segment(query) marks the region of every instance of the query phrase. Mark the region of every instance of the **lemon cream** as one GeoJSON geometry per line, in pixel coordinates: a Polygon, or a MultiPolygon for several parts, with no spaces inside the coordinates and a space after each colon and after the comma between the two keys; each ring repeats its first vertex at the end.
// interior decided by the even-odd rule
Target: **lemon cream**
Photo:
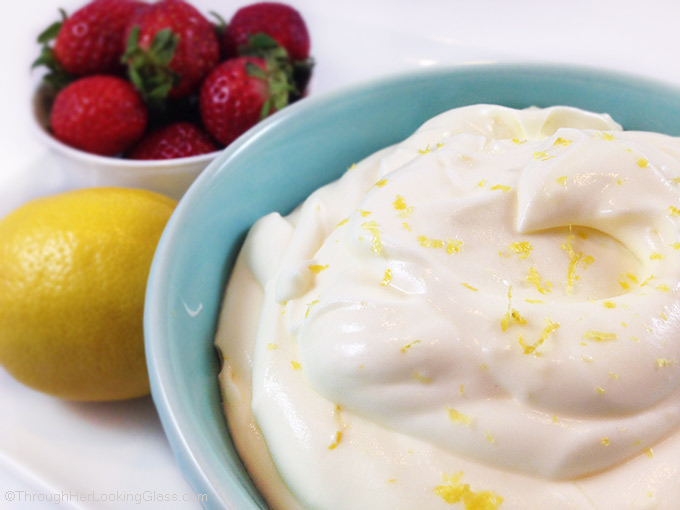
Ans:
{"type": "Polygon", "coordinates": [[[288,217],[273,213],[257,221],[246,239],[227,290],[216,341],[225,358],[221,378],[226,412],[237,449],[272,509],[450,509],[480,510],[643,509],[677,510],[680,503],[680,139],[653,133],[625,131],[608,116],[566,107],[518,110],[488,104],[454,109],[429,120],[409,138],[352,166],[340,179],[316,191],[288,217]]]}

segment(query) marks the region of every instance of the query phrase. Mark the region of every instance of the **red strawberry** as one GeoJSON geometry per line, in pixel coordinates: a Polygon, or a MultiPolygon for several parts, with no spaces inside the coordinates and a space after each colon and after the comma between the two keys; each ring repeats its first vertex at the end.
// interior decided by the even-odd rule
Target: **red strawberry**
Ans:
{"type": "Polygon", "coordinates": [[[167,96],[175,98],[185,96],[197,90],[205,76],[219,63],[219,45],[212,24],[195,8],[182,0],[163,0],[140,11],[130,20],[126,34],[127,48],[124,58],[128,63],[130,78],[145,98],[163,99],[167,96]]]}
{"type": "Polygon", "coordinates": [[[290,58],[294,61],[306,60],[309,56],[310,46],[310,39],[306,24],[298,11],[292,7],[283,3],[267,2],[262,2],[249,5],[238,10],[227,25],[222,42],[224,47],[225,54],[232,56],[239,54],[239,48],[248,45],[250,36],[260,33],[268,35],[287,51],[290,58]]]}
{"type": "Polygon", "coordinates": [[[91,153],[111,156],[125,151],[142,136],[146,127],[148,117],[146,107],[132,85],[123,79],[111,76],[96,75],[77,80],[60,91],[55,99],[51,112],[50,123],[54,136],[66,144],[91,153]]]}
{"type": "Polygon", "coordinates": [[[156,160],[180,158],[208,153],[218,149],[205,132],[193,124],[186,122],[178,122],[157,129],[146,136],[134,149],[129,155],[130,159],[151,160],[156,160]]]}
{"type": "Polygon", "coordinates": [[[291,88],[286,74],[271,63],[257,57],[238,57],[224,62],[212,71],[203,84],[200,94],[200,110],[203,123],[210,134],[223,144],[227,145],[263,118],[286,105],[291,88]]]}
{"type": "Polygon", "coordinates": [[[127,25],[134,12],[145,4],[134,0],[95,0],[75,12],[68,18],[62,10],[63,21],[54,24],[41,34],[38,41],[44,44],[43,52],[35,65],[46,64],[57,76],[50,76],[49,81],[67,80],[69,75],[80,76],[99,74],[110,74],[122,72],[123,68],[121,62],[122,50],[121,45],[127,25]],[[50,48],[48,44],[56,36],[54,48],[50,48]]]}

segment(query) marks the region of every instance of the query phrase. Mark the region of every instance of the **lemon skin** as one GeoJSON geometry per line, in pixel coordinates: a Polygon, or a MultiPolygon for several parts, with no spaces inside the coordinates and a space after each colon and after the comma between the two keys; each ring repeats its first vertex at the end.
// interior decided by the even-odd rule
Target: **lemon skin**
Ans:
{"type": "Polygon", "coordinates": [[[155,248],[176,203],[167,197],[149,191],[121,188],[91,188],[69,192],[31,201],[0,220],[0,364],[19,381],[37,390],[66,399],[85,401],[117,400],[142,396],[150,392],[145,359],[143,336],[143,313],[146,284],[155,248]]]}

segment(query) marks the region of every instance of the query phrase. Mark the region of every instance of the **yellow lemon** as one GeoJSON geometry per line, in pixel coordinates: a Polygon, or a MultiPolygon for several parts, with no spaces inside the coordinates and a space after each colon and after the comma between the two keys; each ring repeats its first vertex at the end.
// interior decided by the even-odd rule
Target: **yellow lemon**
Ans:
{"type": "Polygon", "coordinates": [[[143,346],[143,310],[146,284],[153,255],[162,231],[176,204],[172,199],[149,191],[120,188],[91,188],[64,193],[31,201],[0,220],[0,362],[16,379],[33,388],[65,399],[82,400],[115,400],[148,395],[149,385],[143,346]]]}

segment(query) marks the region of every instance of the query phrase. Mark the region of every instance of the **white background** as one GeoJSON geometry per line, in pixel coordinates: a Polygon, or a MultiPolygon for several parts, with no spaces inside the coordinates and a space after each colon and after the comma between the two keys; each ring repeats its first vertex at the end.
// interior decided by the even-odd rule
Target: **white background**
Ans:
{"type": "MultiPolygon", "coordinates": [[[[317,62],[310,93],[317,95],[349,83],[393,72],[433,65],[485,62],[520,62],[533,61],[578,64],[627,72],[680,85],[680,3],[676,0],[563,0],[418,0],[298,0],[289,2],[301,11],[309,26],[312,39],[312,52],[317,62]]],[[[176,466],[150,397],[122,403],[81,404],[62,402],[23,387],[0,368],[0,507],[9,509],[200,508],[199,503],[180,500],[194,496],[176,466]],[[56,494],[62,498],[59,503],[40,502],[56,494]],[[170,496],[181,501],[174,503],[157,501],[170,496]]],[[[0,60],[3,78],[0,87],[0,217],[34,196],[56,192],[63,186],[47,152],[32,135],[30,117],[30,95],[36,84],[36,73],[30,73],[30,63],[38,56],[37,34],[58,16],[58,6],[72,12],[82,4],[82,0],[5,0],[0,25],[0,60]]],[[[214,9],[228,19],[242,3],[223,0],[194,0],[203,13],[214,9]]]]}

